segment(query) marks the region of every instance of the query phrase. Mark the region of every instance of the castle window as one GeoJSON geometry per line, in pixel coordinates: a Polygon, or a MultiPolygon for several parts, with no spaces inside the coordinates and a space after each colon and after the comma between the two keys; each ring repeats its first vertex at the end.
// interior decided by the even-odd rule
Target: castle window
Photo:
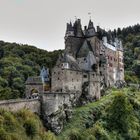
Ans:
{"type": "Polygon", "coordinates": [[[87,75],[83,75],[84,78],[87,78],[87,75]]]}
{"type": "Polygon", "coordinates": [[[59,80],[60,80],[59,76],[58,79],[59,80]]]}
{"type": "Polygon", "coordinates": [[[73,78],[72,81],[73,83],[73,78]]]}
{"type": "Polygon", "coordinates": [[[53,73],[56,74],[56,72],[53,73]]]}
{"type": "Polygon", "coordinates": [[[111,62],[109,65],[111,68],[113,66],[111,62]]]}

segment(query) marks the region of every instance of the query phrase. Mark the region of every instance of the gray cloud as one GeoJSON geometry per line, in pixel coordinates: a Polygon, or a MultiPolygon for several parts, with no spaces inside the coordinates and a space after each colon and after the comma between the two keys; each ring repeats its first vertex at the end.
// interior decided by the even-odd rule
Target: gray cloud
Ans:
{"type": "Polygon", "coordinates": [[[70,21],[71,18],[72,22],[75,18],[75,16],[81,18],[83,24],[87,24],[89,19],[88,12],[92,12],[92,19],[95,25],[99,25],[104,28],[109,29],[109,28],[113,29],[118,27],[122,27],[132,25],[138,23],[140,20],[140,7],[139,9],[140,1],[138,0],[82,0],[0,0],[0,40],[15,42],[28,44],[32,44],[36,46],[47,50],[62,49],[64,48],[64,37],[66,22],[70,21]]]}

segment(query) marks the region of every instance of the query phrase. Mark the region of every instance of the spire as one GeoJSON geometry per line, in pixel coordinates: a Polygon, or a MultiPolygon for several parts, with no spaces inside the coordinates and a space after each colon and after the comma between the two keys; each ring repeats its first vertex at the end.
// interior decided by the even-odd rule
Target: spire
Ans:
{"type": "Polygon", "coordinates": [[[77,19],[74,24],[74,30],[76,37],[83,37],[83,33],[81,24],[81,20],[79,19],[77,19]]]}
{"type": "Polygon", "coordinates": [[[92,21],[91,20],[90,18],[87,30],[86,29],[85,34],[88,38],[89,37],[95,36],[96,33],[94,32],[96,32],[92,21]]]}
{"type": "Polygon", "coordinates": [[[93,23],[91,20],[92,19],[89,20],[88,29],[93,29],[94,28],[93,23]]]}
{"type": "Polygon", "coordinates": [[[66,32],[65,36],[74,36],[74,29],[71,22],[69,23],[67,23],[66,32]]]}

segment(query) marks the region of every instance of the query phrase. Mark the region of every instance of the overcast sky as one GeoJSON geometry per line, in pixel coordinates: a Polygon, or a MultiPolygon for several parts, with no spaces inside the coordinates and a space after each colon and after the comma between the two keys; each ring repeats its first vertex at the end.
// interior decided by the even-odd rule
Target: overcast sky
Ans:
{"type": "Polygon", "coordinates": [[[103,28],[107,29],[113,29],[119,27],[123,27],[140,23],[140,0],[0,0],[0,40],[12,42],[34,45],[39,48],[47,50],[64,49],[64,37],[66,26],[66,22],[74,21],[75,17],[83,19],[82,20],[83,25],[87,24],[89,19],[88,13],[90,12],[93,14],[91,15],[95,26],[99,25],[103,28]]]}

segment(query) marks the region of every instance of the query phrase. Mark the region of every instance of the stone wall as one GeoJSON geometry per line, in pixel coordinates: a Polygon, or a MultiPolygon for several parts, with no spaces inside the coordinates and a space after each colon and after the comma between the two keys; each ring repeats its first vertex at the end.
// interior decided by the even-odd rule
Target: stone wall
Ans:
{"type": "Polygon", "coordinates": [[[82,75],[83,76],[81,71],[67,70],[65,70],[65,75],[66,73],[65,77],[66,77],[64,80],[64,86],[63,86],[65,91],[69,91],[74,93],[81,92],[82,92],[82,79],[83,81],[82,77],[83,79],[82,75]]]}
{"type": "Polygon", "coordinates": [[[64,69],[58,67],[54,67],[52,71],[51,86],[52,93],[53,92],[62,92],[63,85],[64,75],[65,77],[64,70],[64,69]]]}
{"type": "Polygon", "coordinates": [[[39,93],[43,93],[44,88],[43,90],[43,84],[26,84],[26,90],[25,94],[26,92],[26,97],[28,97],[32,95],[32,90],[35,90],[39,93]]]}
{"type": "Polygon", "coordinates": [[[58,68],[54,68],[52,72],[52,92],[74,92],[72,93],[76,92],[74,93],[78,92],[82,92],[82,72],[80,71],[78,71],[67,69],[58,68]]]}
{"type": "Polygon", "coordinates": [[[14,99],[16,100],[6,100],[0,101],[0,108],[3,109],[10,111],[17,111],[23,109],[23,108],[28,109],[31,111],[40,115],[40,101],[37,99],[29,99],[31,100],[23,99],[18,99],[20,100],[14,99]]]}

